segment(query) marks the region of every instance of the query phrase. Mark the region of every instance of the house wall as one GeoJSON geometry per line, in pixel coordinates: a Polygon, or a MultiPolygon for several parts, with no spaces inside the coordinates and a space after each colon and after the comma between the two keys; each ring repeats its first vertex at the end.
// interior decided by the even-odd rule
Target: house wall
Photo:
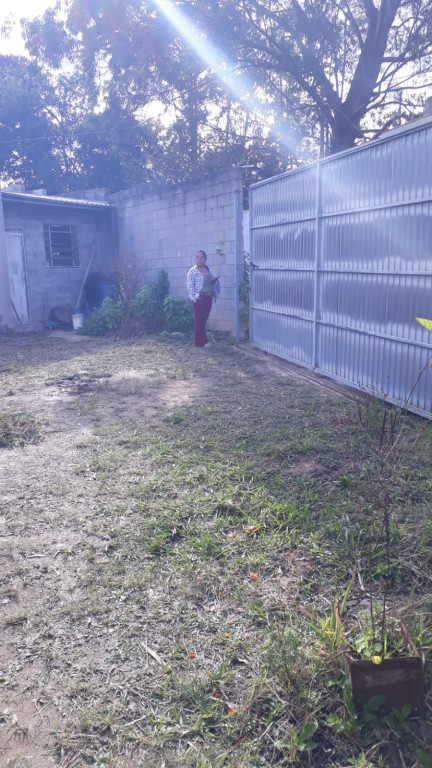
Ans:
{"type": "MultiPolygon", "coordinates": [[[[42,328],[41,323],[48,319],[50,309],[56,306],[70,305],[72,312],[75,307],[81,285],[95,240],[95,253],[90,272],[101,271],[108,276],[115,272],[114,257],[115,251],[109,209],[97,210],[54,205],[42,200],[41,204],[11,201],[3,199],[4,221],[4,230],[20,231],[23,235],[27,273],[29,305],[29,325],[35,329],[42,328]],[[47,267],[46,262],[43,223],[54,224],[76,225],[81,266],[73,268],[47,267]]],[[[0,264],[6,263],[6,258],[1,258],[0,264]]],[[[0,222],[0,238],[2,230],[0,222]]]]}
{"type": "Polygon", "coordinates": [[[207,262],[213,274],[220,276],[221,294],[213,308],[209,323],[212,328],[234,332],[235,324],[236,258],[242,258],[243,250],[241,220],[241,203],[239,209],[237,252],[235,232],[236,228],[234,201],[236,190],[242,190],[242,172],[238,167],[218,174],[168,187],[164,185],[145,184],[111,195],[108,200],[117,208],[119,259],[134,261],[137,271],[142,271],[146,281],[153,279],[161,269],[167,270],[172,294],[186,298],[186,273],[194,263],[195,253],[199,249],[206,251],[208,258],[207,262]],[[217,243],[222,244],[222,253],[217,252],[217,243]]]}

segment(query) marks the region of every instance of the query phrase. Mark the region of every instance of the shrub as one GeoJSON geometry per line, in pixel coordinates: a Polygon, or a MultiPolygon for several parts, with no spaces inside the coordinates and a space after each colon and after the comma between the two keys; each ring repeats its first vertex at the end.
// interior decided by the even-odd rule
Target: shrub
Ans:
{"type": "Polygon", "coordinates": [[[132,304],[134,315],[142,320],[147,330],[162,330],[164,323],[163,303],[169,292],[169,283],[167,274],[164,270],[160,270],[157,280],[142,287],[139,291],[135,299],[132,304]]]}
{"type": "Polygon", "coordinates": [[[245,252],[244,256],[243,273],[243,281],[239,287],[239,297],[242,304],[240,311],[240,319],[243,326],[245,340],[249,340],[249,314],[250,292],[250,260],[249,253],[245,252]]]}
{"type": "Polygon", "coordinates": [[[154,320],[157,308],[157,303],[154,290],[152,284],[147,284],[140,289],[136,297],[133,301],[133,312],[135,316],[140,318],[147,322],[151,325],[154,320]]]}
{"type": "Polygon", "coordinates": [[[123,317],[123,306],[121,302],[116,302],[110,298],[106,298],[100,308],[95,309],[89,317],[85,319],[82,327],[76,332],[83,335],[99,336],[103,336],[120,327],[123,317]]]}
{"type": "Polygon", "coordinates": [[[194,315],[193,310],[189,302],[185,299],[169,295],[165,297],[163,304],[163,314],[166,327],[170,331],[177,331],[188,332],[192,330],[194,323],[194,315]]]}
{"type": "Polygon", "coordinates": [[[156,300],[158,304],[163,305],[164,300],[168,295],[170,290],[170,286],[167,272],[164,270],[160,270],[158,274],[157,280],[153,283],[155,296],[156,300]]]}
{"type": "Polygon", "coordinates": [[[123,301],[116,301],[111,298],[106,298],[101,307],[94,310],[90,316],[85,319],[82,328],[77,332],[84,335],[103,336],[122,327],[122,332],[131,333],[135,335],[144,331],[161,331],[164,327],[164,300],[169,297],[169,283],[167,273],[161,269],[156,280],[141,287],[134,299],[130,299],[126,292],[122,292],[123,301]]]}

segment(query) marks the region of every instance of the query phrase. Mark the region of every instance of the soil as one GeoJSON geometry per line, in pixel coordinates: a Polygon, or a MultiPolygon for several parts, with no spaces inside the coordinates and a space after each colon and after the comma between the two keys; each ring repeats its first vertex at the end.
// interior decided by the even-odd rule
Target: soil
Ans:
{"type": "MultiPolygon", "coordinates": [[[[72,333],[51,332],[41,337],[0,338],[0,415],[19,414],[32,428],[11,436],[11,447],[0,448],[0,598],[2,606],[0,648],[0,768],[80,768],[92,764],[114,768],[158,768],[166,764],[139,724],[149,707],[144,687],[138,690],[138,681],[157,683],[158,667],[173,647],[167,636],[165,593],[176,574],[157,573],[160,579],[142,576],[142,562],[130,555],[128,577],[132,583],[123,585],[121,568],[136,533],[138,494],[128,496],[128,488],[147,487],[157,476],[152,463],[152,439],[159,439],[158,452],[163,452],[163,429],[155,429],[165,420],[183,418],[180,406],[198,401],[205,405],[207,392],[211,391],[213,408],[227,405],[227,388],[231,387],[231,413],[243,410],[257,379],[272,404],[290,388],[303,394],[306,375],[263,355],[250,355],[247,365],[237,364],[233,350],[224,358],[211,350],[196,350],[180,344],[152,349],[151,345],[86,338],[72,333]],[[121,710],[123,732],[128,732],[118,762],[103,753],[107,732],[113,740],[121,710]],[[143,764],[134,758],[135,743],[148,750],[143,764]],[[229,377],[218,376],[218,366],[230,366],[229,377]],[[110,712],[103,710],[107,689],[110,694],[110,712]]],[[[269,472],[318,479],[330,471],[310,452],[284,455],[281,444],[276,455],[263,456],[260,468],[269,472]]],[[[297,597],[291,582],[301,584],[312,579],[309,554],[300,549],[283,552],[282,572],[270,580],[289,603],[297,597]]],[[[200,609],[217,631],[221,597],[210,563],[208,575],[203,571],[200,609]]],[[[327,381],[321,383],[312,408],[319,410],[330,390],[350,397],[350,392],[327,381]]],[[[179,602],[182,611],[194,611],[195,587],[186,586],[179,602]]],[[[155,528],[154,546],[163,545],[164,530],[155,528]]],[[[173,543],[183,532],[176,528],[168,532],[173,543]]],[[[342,419],[333,425],[335,430],[349,429],[342,419]]],[[[250,419],[265,418],[252,407],[250,419]]],[[[179,609],[180,628],[188,627],[179,609]]],[[[174,755],[172,765],[180,765],[181,756],[174,755]]],[[[187,647],[188,661],[197,654],[187,647]]],[[[245,431],[248,436],[250,420],[245,419],[245,431]]],[[[341,470],[335,465],[336,480],[341,470]]]]}
{"type": "Polygon", "coordinates": [[[100,544],[99,537],[83,532],[87,504],[82,495],[82,477],[75,473],[81,465],[80,445],[91,437],[94,425],[101,421],[133,420],[148,421],[156,417],[162,408],[169,410],[195,397],[205,382],[198,376],[186,385],[183,380],[165,380],[148,390],[150,370],[121,369],[100,379],[82,371],[60,376],[57,361],[70,367],[68,360],[83,351],[84,359],[104,348],[104,343],[70,333],[53,332],[46,336],[41,347],[37,339],[18,337],[15,345],[9,341],[2,345],[2,371],[8,373],[0,390],[0,413],[13,411],[33,415],[42,424],[43,439],[3,451],[0,466],[0,559],[2,619],[2,634],[0,642],[0,682],[2,689],[0,716],[0,765],[4,768],[48,768],[61,764],[53,753],[53,734],[73,713],[70,699],[66,707],[60,672],[51,674],[57,646],[64,630],[59,619],[56,638],[44,635],[44,615],[75,594],[74,576],[80,568],[63,568],[64,553],[78,560],[84,545],[100,544]],[[44,498],[48,484],[52,503],[41,509],[38,505],[38,497],[44,498]],[[49,376],[43,366],[39,369],[38,351],[55,372],[49,376]],[[31,375],[18,373],[33,358],[34,369],[31,375]],[[70,499],[74,495],[77,501],[71,508],[70,499]],[[98,398],[89,404],[96,391],[98,398]],[[65,498],[66,482],[69,487],[65,498]]]}

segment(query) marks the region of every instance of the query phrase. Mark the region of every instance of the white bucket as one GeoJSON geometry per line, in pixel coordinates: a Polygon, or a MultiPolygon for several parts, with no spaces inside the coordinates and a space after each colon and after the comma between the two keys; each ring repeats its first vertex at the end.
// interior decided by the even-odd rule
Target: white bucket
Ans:
{"type": "Polygon", "coordinates": [[[84,314],[73,314],[72,317],[73,329],[76,330],[82,327],[84,318],[84,314]]]}

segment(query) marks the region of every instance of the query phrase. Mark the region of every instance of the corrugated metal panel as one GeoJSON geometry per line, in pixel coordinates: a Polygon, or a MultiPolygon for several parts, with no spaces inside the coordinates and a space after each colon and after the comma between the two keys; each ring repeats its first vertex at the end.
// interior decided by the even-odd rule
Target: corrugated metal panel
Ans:
{"type": "Polygon", "coordinates": [[[432,198],[432,173],[431,128],[430,124],[417,131],[399,135],[395,140],[386,140],[365,145],[355,151],[341,154],[321,161],[322,195],[322,213],[326,214],[371,207],[388,206],[410,201],[428,199],[432,198]]]}
{"type": "Polygon", "coordinates": [[[380,395],[402,404],[409,398],[412,407],[429,416],[432,408],[432,372],[427,363],[432,351],[432,336],[415,321],[416,316],[432,317],[432,120],[424,120],[369,144],[324,160],[317,164],[251,187],[251,260],[255,268],[251,277],[251,340],[255,345],[280,356],[318,370],[360,389],[380,395]],[[422,374],[413,391],[413,386],[423,368],[422,374]]]}
{"type": "Polygon", "coordinates": [[[253,326],[251,330],[255,345],[282,358],[310,367],[313,362],[312,356],[313,342],[313,322],[304,321],[297,317],[275,314],[255,309],[253,315],[253,326]]]}
{"type": "Polygon", "coordinates": [[[264,226],[268,227],[283,221],[291,221],[315,216],[316,200],[316,166],[310,166],[290,174],[276,177],[264,185],[259,185],[254,189],[253,214],[253,228],[264,226]],[[290,180],[287,184],[286,179],[290,180]]]}
{"type": "Polygon", "coordinates": [[[315,221],[305,221],[289,224],[284,224],[268,229],[259,229],[253,232],[253,245],[254,263],[261,268],[279,269],[288,268],[293,269],[298,268],[303,269],[307,268],[312,269],[314,265],[315,237],[315,221]]]}
{"type": "Polygon", "coordinates": [[[304,318],[313,319],[314,297],[314,286],[313,275],[299,272],[294,274],[287,271],[274,270],[271,274],[267,271],[256,273],[254,277],[254,308],[264,309],[279,314],[298,316],[304,318]]]}
{"type": "Polygon", "coordinates": [[[320,370],[334,378],[363,391],[381,396],[385,395],[389,400],[402,406],[409,404],[412,409],[421,411],[425,415],[430,415],[431,407],[432,377],[428,361],[431,354],[430,350],[383,337],[364,334],[354,330],[325,325],[319,327],[319,346],[322,351],[320,370]],[[426,365],[423,375],[418,379],[419,374],[426,365]]]}

